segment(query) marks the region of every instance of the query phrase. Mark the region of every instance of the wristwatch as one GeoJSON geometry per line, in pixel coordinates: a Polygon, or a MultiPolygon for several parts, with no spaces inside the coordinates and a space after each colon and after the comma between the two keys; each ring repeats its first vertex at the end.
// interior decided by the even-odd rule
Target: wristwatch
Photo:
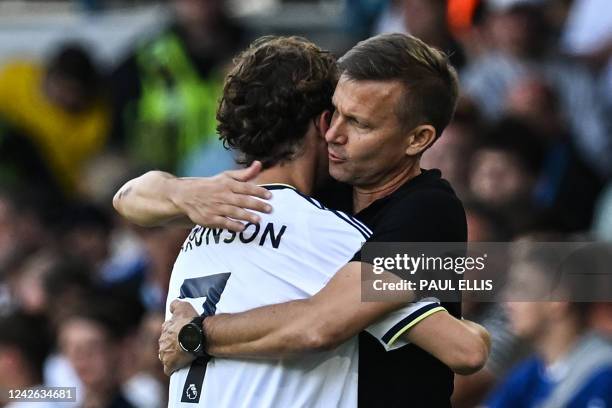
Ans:
{"type": "Polygon", "coordinates": [[[178,343],[181,349],[197,357],[210,357],[206,352],[206,338],[202,324],[206,316],[197,316],[180,329],[178,336],[178,343]]]}

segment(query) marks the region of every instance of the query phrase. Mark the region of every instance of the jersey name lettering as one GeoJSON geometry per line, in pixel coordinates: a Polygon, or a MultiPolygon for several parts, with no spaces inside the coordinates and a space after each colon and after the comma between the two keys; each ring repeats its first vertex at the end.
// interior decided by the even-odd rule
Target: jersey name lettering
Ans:
{"type": "Polygon", "coordinates": [[[275,249],[279,248],[283,235],[287,228],[286,224],[279,227],[270,222],[263,226],[259,224],[247,223],[244,230],[239,233],[232,232],[224,229],[220,229],[197,226],[193,228],[181,249],[182,252],[186,252],[202,245],[230,244],[235,242],[238,243],[248,244],[255,241],[260,247],[267,243],[275,249]]]}

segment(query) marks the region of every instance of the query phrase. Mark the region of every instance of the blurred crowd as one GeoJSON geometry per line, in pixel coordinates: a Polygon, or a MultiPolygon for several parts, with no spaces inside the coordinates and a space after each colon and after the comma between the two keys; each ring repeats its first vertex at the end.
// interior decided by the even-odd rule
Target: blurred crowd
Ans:
{"type": "MultiPolygon", "coordinates": [[[[41,385],[78,387],[77,399],[84,407],[165,407],[167,380],[157,359],[157,340],[161,329],[170,272],[187,231],[179,229],[146,229],[127,224],[112,211],[112,196],[123,182],[150,169],[160,169],[184,176],[207,176],[233,167],[233,157],[219,142],[215,133],[216,106],[231,59],[254,35],[229,13],[224,0],[171,0],[171,23],[137,42],[119,65],[108,68],[97,66],[88,48],[79,42],[61,43],[47,60],[11,60],[0,66],[0,388],[21,388],[41,385]]],[[[569,240],[579,235],[580,239],[612,241],[612,4],[607,0],[346,0],[339,29],[352,43],[381,32],[408,32],[449,53],[461,76],[462,96],[454,121],[422,159],[423,168],[439,168],[465,203],[470,241],[569,240]]],[[[585,373],[601,370],[597,385],[612,388],[612,303],[564,304],[466,304],[463,315],[486,326],[493,336],[493,350],[487,367],[471,377],[456,376],[455,406],[518,406],[508,402],[513,389],[525,388],[529,394],[563,381],[561,365],[593,353],[609,365],[586,364],[585,373]],[[519,383],[531,377],[531,388],[519,383]]],[[[536,262],[525,253],[514,260],[512,267],[536,262]]],[[[597,254],[612,262],[607,244],[597,254]]]]}

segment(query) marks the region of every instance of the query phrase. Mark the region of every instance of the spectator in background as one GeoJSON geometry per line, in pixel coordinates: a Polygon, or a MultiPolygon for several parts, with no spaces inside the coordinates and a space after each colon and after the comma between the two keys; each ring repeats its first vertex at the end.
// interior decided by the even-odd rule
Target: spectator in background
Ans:
{"type": "Polygon", "coordinates": [[[493,49],[468,64],[462,75],[463,88],[467,95],[474,100],[489,120],[499,119],[505,112],[509,93],[518,85],[519,81],[527,77],[535,78],[551,87],[558,96],[560,110],[567,119],[574,143],[584,161],[600,174],[606,176],[612,174],[612,161],[608,160],[612,153],[612,138],[608,135],[603,114],[603,106],[597,96],[595,84],[589,72],[585,68],[560,57],[553,52],[549,52],[551,41],[542,6],[543,0],[488,0],[489,12],[485,22],[493,49]]]}
{"type": "MultiPolygon", "coordinates": [[[[45,285],[48,301],[47,317],[57,338],[59,348],[45,361],[45,381],[48,386],[77,386],[77,402],[87,401],[89,391],[95,395],[99,393],[103,396],[114,393],[113,386],[129,400],[130,394],[152,389],[145,382],[131,382],[132,377],[141,369],[137,361],[141,353],[147,352],[138,341],[138,331],[144,310],[136,295],[118,288],[97,288],[83,266],[75,262],[62,261],[46,275],[45,285]],[[113,352],[112,360],[104,363],[109,365],[103,367],[101,362],[95,359],[89,361],[78,352],[89,346],[90,342],[92,347],[100,347],[100,358],[107,359],[107,352],[113,352]],[[112,383],[107,377],[109,373],[98,373],[99,369],[109,369],[113,375],[112,383]],[[98,325],[98,330],[90,330],[92,324],[82,325],[82,319],[98,325]],[[75,319],[79,321],[75,330],[71,323],[75,319]],[[66,336],[66,324],[71,328],[66,336]],[[91,362],[92,373],[88,366],[91,362]]],[[[130,400],[134,406],[150,406],[143,404],[130,400]]],[[[149,358],[155,358],[155,353],[149,358]]]]}
{"type": "Polygon", "coordinates": [[[150,312],[144,316],[137,334],[133,340],[132,357],[128,362],[132,368],[132,374],[125,382],[123,388],[126,396],[134,405],[150,408],[159,408],[167,406],[168,378],[164,373],[158,357],[158,340],[161,334],[161,327],[164,321],[164,315],[160,312],[150,312]]]}
{"type": "Polygon", "coordinates": [[[93,279],[91,273],[85,265],[73,259],[56,259],[54,264],[49,267],[42,277],[42,282],[44,293],[45,302],[43,311],[46,315],[50,323],[53,330],[57,330],[61,321],[81,306],[83,300],[89,298],[95,291],[93,279]]]}
{"type": "Polygon", "coordinates": [[[14,313],[7,316],[0,317],[0,389],[3,390],[0,405],[6,408],[20,407],[23,403],[10,402],[4,398],[8,397],[6,390],[13,389],[18,389],[22,390],[42,386],[43,382],[43,363],[50,348],[50,340],[45,321],[39,317],[31,316],[20,313],[14,313]]]}
{"type": "Polygon", "coordinates": [[[244,38],[243,30],[227,16],[224,0],[172,0],[175,17],[173,23],[152,39],[139,46],[129,58],[115,70],[112,76],[114,99],[114,119],[113,132],[116,143],[127,148],[133,159],[150,168],[159,168],[174,172],[180,170],[181,162],[196,152],[203,144],[210,143],[217,154],[207,156],[210,167],[221,166],[220,170],[226,170],[232,158],[220,146],[216,137],[216,107],[221,93],[225,71],[235,52],[241,48],[244,38]]]}
{"type": "Polygon", "coordinates": [[[419,38],[429,45],[437,48],[447,53],[452,64],[458,71],[466,64],[466,58],[461,46],[450,31],[447,15],[447,0],[397,0],[389,3],[387,12],[382,15],[374,34],[384,33],[399,32],[413,35],[419,38]]]}
{"type": "Polygon", "coordinates": [[[530,342],[536,350],[536,354],[513,369],[507,378],[493,393],[484,406],[491,408],[518,408],[525,407],[558,408],[608,407],[612,405],[612,345],[598,335],[588,331],[587,322],[589,303],[580,303],[574,296],[575,285],[558,287],[551,300],[542,303],[541,299],[549,299],[556,282],[554,278],[559,270],[563,274],[583,273],[585,268],[591,273],[601,273],[606,271],[612,260],[609,246],[594,245],[576,250],[559,266],[567,248],[557,249],[546,247],[535,247],[518,254],[510,272],[511,282],[506,306],[514,332],[530,342]]]}
{"type": "MultiPolygon", "coordinates": [[[[63,320],[81,306],[84,300],[90,298],[94,290],[89,271],[80,264],[73,261],[61,260],[48,248],[30,256],[24,255],[15,261],[11,268],[5,268],[4,275],[4,282],[9,290],[9,307],[18,310],[36,314],[45,318],[51,335],[55,336],[58,327],[63,320]]],[[[61,354],[51,353],[44,363],[44,384],[48,386],[63,386],[78,387],[80,383],[68,361],[61,354]]]]}
{"type": "Polygon", "coordinates": [[[113,226],[111,215],[98,206],[84,202],[76,202],[68,205],[64,212],[63,221],[60,226],[62,233],[62,247],[67,254],[82,261],[88,270],[94,271],[95,279],[100,280],[100,271],[108,259],[110,254],[110,234],[113,226]]]}
{"type": "MultiPolygon", "coordinates": [[[[121,340],[118,369],[116,375],[121,385],[121,391],[128,401],[134,406],[152,408],[167,406],[166,402],[168,379],[159,363],[158,352],[158,340],[161,333],[161,326],[163,321],[161,312],[154,311],[146,313],[140,300],[136,297],[127,297],[123,295],[115,296],[113,292],[108,292],[108,295],[113,294],[112,303],[113,311],[121,316],[121,320],[118,324],[123,334],[121,340]]],[[[110,296],[106,298],[111,301],[110,296]]]]}
{"type": "Polygon", "coordinates": [[[421,163],[423,168],[429,169],[436,168],[440,170],[444,178],[452,184],[455,191],[459,197],[464,198],[468,195],[468,175],[471,156],[478,143],[483,131],[483,124],[475,107],[464,100],[460,100],[454,117],[441,136],[428,150],[428,154],[423,156],[421,163]]]}
{"type": "Polygon", "coordinates": [[[18,263],[15,263],[11,271],[6,271],[5,279],[12,295],[12,301],[15,307],[27,313],[36,314],[45,314],[49,311],[48,307],[51,300],[47,294],[44,284],[46,277],[52,268],[58,263],[54,253],[48,250],[41,250],[29,256],[23,256],[18,263]]]}
{"type": "Polygon", "coordinates": [[[20,190],[5,190],[0,187],[0,271],[6,263],[10,263],[16,258],[26,256],[45,246],[51,246],[53,241],[49,228],[49,218],[55,207],[54,201],[43,194],[34,191],[20,190]]]}
{"type": "Polygon", "coordinates": [[[122,352],[121,345],[125,334],[123,325],[117,313],[121,310],[115,307],[109,307],[108,303],[95,298],[89,299],[89,303],[68,317],[60,324],[58,337],[61,350],[74,368],[84,388],[83,407],[92,407],[128,408],[133,406],[122,393],[120,379],[118,375],[122,352]]]}
{"type": "MultiPolygon", "coordinates": [[[[137,244],[139,248],[133,248],[131,254],[127,254],[128,259],[108,258],[102,268],[97,271],[96,278],[98,285],[104,289],[129,295],[140,301],[146,309],[152,312],[164,310],[170,276],[176,256],[189,230],[178,228],[153,228],[149,229],[134,227],[132,236],[128,240],[134,239],[138,242],[123,242],[123,244],[132,245],[137,244]]],[[[118,258],[122,256],[119,250],[118,258]]]]}
{"type": "Polygon", "coordinates": [[[532,193],[540,170],[542,153],[537,143],[528,136],[509,127],[503,122],[501,122],[486,133],[472,155],[468,183],[470,192],[474,198],[503,215],[511,230],[515,232],[529,223],[533,210],[532,193]]]}
{"type": "Polygon", "coordinates": [[[606,0],[574,0],[571,6],[562,35],[562,41],[563,51],[588,63],[598,77],[600,94],[606,103],[608,112],[612,112],[612,14],[610,10],[610,2],[606,0]]]}
{"type": "Polygon", "coordinates": [[[161,311],[165,310],[166,301],[169,285],[170,277],[176,257],[186,236],[189,231],[179,228],[172,229],[164,228],[154,228],[152,229],[141,229],[140,232],[144,247],[148,255],[144,278],[140,288],[140,298],[145,307],[151,311],[161,311]]]}
{"type": "Polygon", "coordinates": [[[564,129],[555,118],[539,108],[537,103],[532,100],[529,105],[531,112],[524,118],[520,113],[504,118],[489,129],[472,155],[469,181],[470,191],[475,198],[505,214],[516,234],[529,225],[535,216],[541,219],[544,215],[556,224],[558,230],[567,232],[585,230],[590,226],[594,208],[594,202],[602,186],[601,180],[585,165],[575,152],[570,138],[565,136],[564,129]],[[576,185],[580,185],[580,193],[576,193],[576,185]],[[538,118],[531,122],[531,117],[538,118]]]}
{"type": "Polygon", "coordinates": [[[32,140],[24,135],[0,117],[0,186],[14,190],[26,185],[30,188],[41,192],[44,191],[50,194],[57,194],[61,191],[54,176],[37,147],[32,140]]]}
{"type": "Polygon", "coordinates": [[[539,144],[543,150],[542,164],[535,187],[532,198],[537,209],[557,212],[560,223],[568,230],[579,231],[588,229],[591,224],[595,201],[602,187],[603,181],[581,158],[575,146],[575,140],[560,111],[559,102],[554,90],[537,80],[525,77],[511,90],[508,96],[507,108],[512,120],[505,122],[506,132],[519,133],[534,144],[539,144]],[[576,185],[580,185],[580,193],[576,194],[576,185]]]}
{"type": "MultiPolygon", "coordinates": [[[[109,124],[108,109],[103,97],[100,77],[95,66],[87,53],[81,46],[74,44],[65,44],[54,54],[44,67],[34,62],[18,61],[7,64],[0,72],[0,118],[32,144],[41,156],[56,182],[67,195],[74,193],[81,169],[85,162],[102,149],[107,140],[109,124]]],[[[23,160],[33,160],[31,156],[23,160]]],[[[40,169],[42,178],[44,173],[40,169]]]]}

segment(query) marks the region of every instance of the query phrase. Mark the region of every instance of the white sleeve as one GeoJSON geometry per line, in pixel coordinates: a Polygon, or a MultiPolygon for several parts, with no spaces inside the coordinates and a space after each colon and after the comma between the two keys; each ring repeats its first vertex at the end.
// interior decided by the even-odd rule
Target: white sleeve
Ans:
{"type": "Polygon", "coordinates": [[[401,336],[422,320],[435,313],[446,310],[436,298],[427,298],[414,303],[410,303],[402,308],[385,315],[382,319],[368,327],[365,330],[376,338],[382,344],[386,351],[395,350],[410,343],[401,336]]]}

